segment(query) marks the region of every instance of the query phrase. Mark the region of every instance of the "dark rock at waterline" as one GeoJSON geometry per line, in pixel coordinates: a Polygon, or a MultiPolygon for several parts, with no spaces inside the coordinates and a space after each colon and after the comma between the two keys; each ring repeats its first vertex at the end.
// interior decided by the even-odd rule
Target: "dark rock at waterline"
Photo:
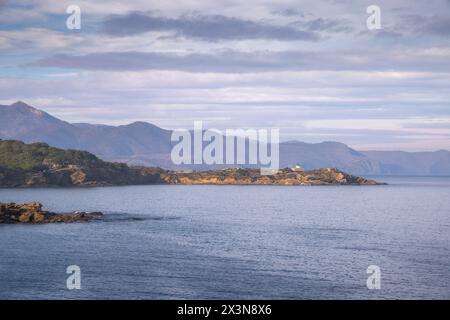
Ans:
{"type": "Polygon", "coordinates": [[[102,218],[103,214],[100,212],[84,212],[62,213],[55,213],[42,210],[42,204],[35,202],[31,203],[20,204],[12,203],[0,203],[0,224],[6,224],[21,223],[32,224],[55,223],[66,223],[84,221],[97,220],[102,218]]]}

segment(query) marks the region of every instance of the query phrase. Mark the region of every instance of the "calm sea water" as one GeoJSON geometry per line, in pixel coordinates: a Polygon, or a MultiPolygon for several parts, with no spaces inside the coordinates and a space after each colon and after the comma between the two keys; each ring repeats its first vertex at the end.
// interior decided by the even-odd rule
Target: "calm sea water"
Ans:
{"type": "Polygon", "coordinates": [[[279,299],[352,299],[397,298],[450,299],[450,178],[384,178],[379,178],[391,184],[387,186],[278,187],[274,186],[140,186],[85,189],[0,189],[0,201],[40,201],[51,211],[102,211],[107,214],[104,222],[38,225],[0,225],[0,299],[279,299]],[[81,290],[66,290],[66,267],[77,264],[81,269],[81,290]],[[368,265],[378,265],[381,269],[381,290],[369,290],[366,286],[368,265]]]}

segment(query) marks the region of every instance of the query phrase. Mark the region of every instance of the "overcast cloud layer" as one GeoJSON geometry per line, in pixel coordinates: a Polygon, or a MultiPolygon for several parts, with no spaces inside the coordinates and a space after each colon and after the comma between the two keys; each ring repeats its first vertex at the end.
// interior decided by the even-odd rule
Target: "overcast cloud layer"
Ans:
{"type": "Polygon", "coordinates": [[[192,127],[194,120],[203,120],[207,126],[221,129],[239,127],[280,127],[282,139],[315,142],[334,140],[346,143],[358,149],[380,149],[427,150],[450,149],[450,0],[410,1],[406,0],[376,1],[381,8],[382,30],[368,30],[366,26],[366,9],[374,1],[340,0],[304,1],[284,0],[262,1],[222,1],[200,0],[162,1],[132,0],[124,2],[112,1],[73,1],[27,0],[18,2],[0,0],[0,104],[22,100],[70,122],[121,124],[137,121],[147,121],[166,128],[192,127]],[[66,25],[66,7],[72,4],[80,5],[82,13],[82,30],[67,30],[66,25]]]}

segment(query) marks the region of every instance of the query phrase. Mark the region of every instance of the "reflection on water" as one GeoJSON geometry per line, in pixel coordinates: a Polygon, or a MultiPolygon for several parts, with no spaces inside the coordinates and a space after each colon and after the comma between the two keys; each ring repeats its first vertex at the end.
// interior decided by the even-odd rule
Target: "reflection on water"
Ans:
{"type": "Polygon", "coordinates": [[[179,299],[291,299],[314,298],[324,299],[417,298],[450,298],[449,251],[450,217],[449,178],[381,178],[391,185],[383,186],[298,187],[256,186],[148,186],[83,189],[0,189],[0,201],[40,201],[50,211],[103,211],[106,215],[104,221],[99,222],[49,225],[0,225],[0,299],[68,298],[179,299]],[[82,274],[82,290],[66,290],[66,268],[70,265],[80,265],[82,274]],[[366,286],[368,265],[380,266],[382,273],[381,290],[368,290],[366,286]]]}

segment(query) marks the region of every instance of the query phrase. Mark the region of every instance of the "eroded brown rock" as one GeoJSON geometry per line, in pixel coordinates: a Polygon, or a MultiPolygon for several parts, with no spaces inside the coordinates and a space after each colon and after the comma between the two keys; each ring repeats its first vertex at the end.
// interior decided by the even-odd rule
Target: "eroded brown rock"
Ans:
{"type": "Polygon", "coordinates": [[[42,204],[35,202],[31,203],[20,204],[12,203],[0,203],[0,224],[24,223],[33,224],[71,222],[87,221],[101,219],[103,215],[101,212],[84,212],[62,213],[55,213],[42,210],[42,204]]]}

